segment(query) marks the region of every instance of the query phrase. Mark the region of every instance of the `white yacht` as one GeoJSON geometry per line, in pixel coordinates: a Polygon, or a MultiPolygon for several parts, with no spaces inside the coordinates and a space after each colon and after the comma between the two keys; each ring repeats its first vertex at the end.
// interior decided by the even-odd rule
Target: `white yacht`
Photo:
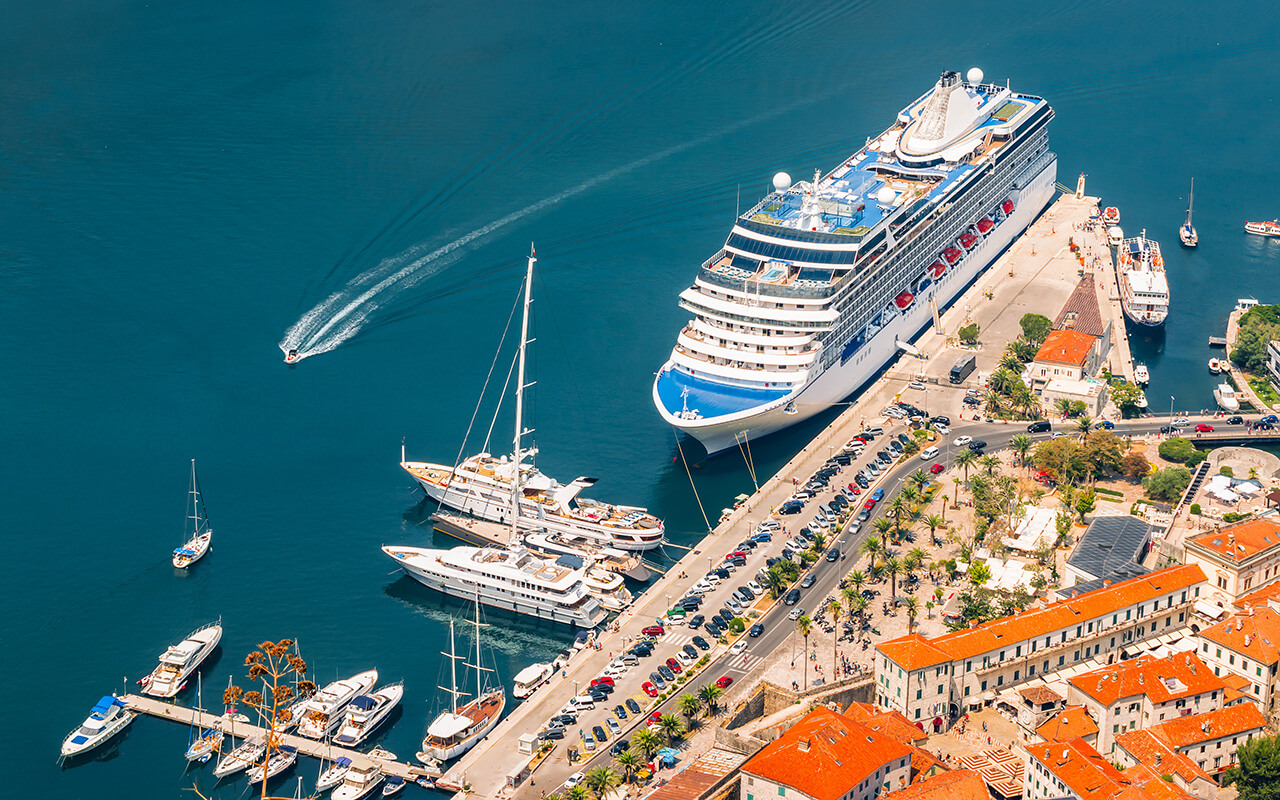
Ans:
{"type": "Polygon", "coordinates": [[[1214,394],[1217,404],[1223,411],[1232,412],[1238,412],[1240,405],[1235,388],[1225,381],[1214,388],[1214,394]]]}
{"type": "Polygon", "coordinates": [[[430,724],[417,757],[424,762],[431,760],[443,761],[460,756],[480,742],[497,724],[505,707],[506,697],[502,686],[490,686],[486,676],[493,671],[481,666],[481,624],[479,618],[480,607],[477,601],[476,606],[474,664],[465,664],[465,657],[456,656],[453,621],[450,621],[450,652],[441,654],[450,658],[451,687],[441,689],[449,693],[451,700],[450,710],[440,713],[430,724]],[[464,659],[464,667],[474,667],[475,683],[475,698],[462,706],[458,706],[458,698],[467,694],[458,688],[456,664],[459,659],[464,659]]]}
{"type": "Polygon", "coordinates": [[[1194,177],[1192,180],[1186,219],[1183,226],[1179,230],[1179,235],[1181,243],[1186,247],[1193,248],[1198,245],[1198,235],[1193,225],[1192,221],[1194,190],[1194,177]]]}
{"type": "Polygon", "coordinates": [[[341,783],[350,769],[352,762],[350,758],[343,756],[338,758],[328,767],[322,770],[316,782],[315,791],[318,793],[326,791],[341,783]]]}
{"type": "Polygon", "coordinates": [[[221,619],[195,631],[180,643],[170,647],[160,656],[159,665],[148,677],[143,679],[145,694],[163,698],[173,698],[184,686],[187,679],[212,652],[218,646],[222,634],[221,619]]]}
{"type": "Polygon", "coordinates": [[[306,702],[300,718],[296,734],[314,739],[322,739],[333,731],[342,721],[344,711],[353,699],[371,690],[378,678],[377,670],[368,670],[350,678],[331,682],[306,702]]]}
{"type": "Polygon", "coordinates": [[[136,716],[136,712],[129,710],[126,703],[115,695],[109,695],[101,698],[81,725],[64,739],[61,748],[61,756],[65,758],[83,754],[103,744],[130,724],[136,716]]]}
{"type": "Polygon", "coordinates": [[[1146,237],[1144,230],[1141,235],[1125,240],[1121,245],[1118,253],[1117,274],[1121,297],[1122,307],[1126,317],[1135,323],[1148,327],[1159,327],[1165,323],[1169,312],[1170,292],[1163,261],[1158,243],[1146,237]]]}
{"type": "Polygon", "coordinates": [[[555,666],[551,663],[535,663],[524,668],[514,677],[512,691],[514,697],[523,699],[532,694],[535,689],[546,681],[555,672],[555,666]]]}
{"type": "Polygon", "coordinates": [[[663,543],[664,529],[663,522],[642,508],[607,504],[577,497],[582,490],[596,483],[596,478],[580,477],[566,485],[542,473],[530,462],[538,451],[521,447],[522,436],[533,432],[523,427],[523,401],[526,347],[528,343],[530,293],[535,256],[530,253],[524,285],[524,312],[518,356],[519,367],[515,393],[515,435],[513,455],[493,456],[486,452],[469,457],[456,466],[407,461],[402,447],[401,467],[411,475],[431,498],[442,505],[491,521],[511,524],[518,515],[522,527],[586,537],[601,545],[625,550],[642,551],[658,547],[663,543]],[[521,490],[514,492],[512,487],[518,484],[521,490]]]}
{"type": "Polygon", "coordinates": [[[1140,362],[1135,366],[1134,373],[1134,381],[1140,386],[1145,386],[1149,384],[1150,378],[1149,371],[1145,364],[1140,362]]]}
{"type": "Polygon", "coordinates": [[[191,479],[188,497],[188,509],[187,518],[189,530],[184,536],[184,544],[173,551],[172,560],[174,567],[184,569],[190,566],[205,556],[211,548],[212,531],[208,523],[208,515],[199,488],[194,458],[191,462],[191,479]]]}
{"type": "Polygon", "coordinates": [[[356,696],[348,706],[338,732],[334,737],[334,742],[344,747],[353,748],[362,743],[387,718],[403,697],[403,686],[399,682],[382,688],[372,694],[356,696]]]}
{"type": "Polygon", "coordinates": [[[384,775],[380,767],[376,764],[354,766],[349,769],[345,775],[342,784],[332,791],[331,797],[334,800],[359,800],[371,794],[384,779],[384,775]]]}
{"type": "Polygon", "coordinates": [[[398,562],[405,573],[426,586],[460,598],[471,599],[478,595],[480,603],[544,619],[591,629],[605,620],[606,611],[587,586],[585,570],[568,567],[556,562],[537,558],[524,548],[518,545],[506,550],[488,547],[459,546],[448,550],[401,546],[383,546],[382,551],[398,562]]]}
{"type": "Polygon", "coordinates": [[[220,778],[245,770],[260,762],[266,751],[266,741],[258,736],[246,740],[222,756],[214,768],[213,775],[220,778]]]}
{"type": "Polygon", "coordinates": [[[548,533],[544,531],[525,531],[522,538],[523,545],[534,553],[545,557],[554,558],[564,555],[569,555],[591,560],[596,566],[641,582],[647,581],[651,576],[651,572],[645,565],[641,556],[633,552],[626,552],[610,547],[601,547],[596,543],[577,536],[548,533]]]}
{"type": "Polygon", "coordinates": [[[281,745],[270,756],[265,768],[260,764],[250,767],[245,774],[250,784],[255,784],[275,777],[293,765],[297,760],[298,754],[295,747],[288,745],[281,745]]]}

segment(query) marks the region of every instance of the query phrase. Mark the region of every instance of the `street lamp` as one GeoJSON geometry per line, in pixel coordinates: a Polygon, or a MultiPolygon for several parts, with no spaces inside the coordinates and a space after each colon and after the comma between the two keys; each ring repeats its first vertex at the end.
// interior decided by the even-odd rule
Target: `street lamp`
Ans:
{"type": "Polygon", "coordinates": [[[1174,396],[1171,396],[1170,417],[1170,424],[1172,427],[1174,415],[1174,400],[1175,400],[1174,396]]]}

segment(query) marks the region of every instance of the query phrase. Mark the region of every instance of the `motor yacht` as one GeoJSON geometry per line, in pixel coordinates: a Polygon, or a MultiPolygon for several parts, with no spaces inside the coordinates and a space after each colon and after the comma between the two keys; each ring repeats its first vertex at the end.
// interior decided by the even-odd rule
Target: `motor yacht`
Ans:
{"type": "Polygon", "coordinates": [[[296,734],[314,739],[321,739],[333,732],[343,720],[343,713],[353,699],[370,691],[378,679],[377,670],[369,670],[348,678],[332,682],[307,701],[303,707],[296,734]]]}
{"type": "Polygon", "coordinates": [[[403,696],[403,685],[398,683],[384,687],[369,695],[361,695],[354,698],[348,706],[338,732],[334,737],[334,742],[344,747],[353,748],[365,741],[388,716],[400,702],[403,696]]]}
{"type": "Polygon", "coordinates": [[[136,716],[136,712],[129,710],[126,703],[114,695],[109,695],[101,698],[81,725],[64,739],[61,748],[61,754],[64,758],[80,755],[94,749],[107,741],[128,726],[136,716]]]}
{"type": "Polygon", "coordinates": [[[143,691],[149,695],[162,698],[173,698],[183,687],[187,679],[217,647],[222,635],[221,619],[195,630],[179,644],[169,647],[160,657],[158,666],[148,677],[143,679],[143,691]]]}
{"type": "Polygon", "coordinates": [[[332,800],[359,800],[371,794],[385,778],[382,769],[375,764],[350,767],[341,784],[331,794],[332,800]]]}

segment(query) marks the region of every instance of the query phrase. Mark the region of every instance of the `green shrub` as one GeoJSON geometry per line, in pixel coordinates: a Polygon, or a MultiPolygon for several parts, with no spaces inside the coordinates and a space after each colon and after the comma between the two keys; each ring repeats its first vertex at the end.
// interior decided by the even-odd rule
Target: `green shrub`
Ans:
{"type": "Polygon", "coordinates": [[[1157,499],[1172,503],[1177,501],[1190,483],[1191,479],[1191,471],[1184,466],[1172,466],[1161,470],[1157,471],[1144,480],[1144,487],[1149,495],[1157,499]]]}
{"type": "Polygon", "coordinates": [[[1160,457],[1168,461],[1179,463],[1187,463],[1197,451],[1194,445],[1188,438],[1171,438],[1160,444],[1158,450],[1160,457]]]}
{"type": "Polygon", "coordinates": [[[1246,513],[1242,513],[1228,512],[1223,515],[1223,520],[1228,523],[1232,523],[1247,519],[1253,515],[1246,513]]]}
{"type": "Polygon", "coordinates": [[[1224,465],[1220,467],[1219,474],[1229,477],[1234,477],[1233,469],[1229,466],[1224,465]]]}
{"type": "Polygon", "coordinates": [[[733,617],[729,623],[729,629],[732,633],[739,634],[745,630],[745,621],[739,617],[733,617]]]}
{"type": "Polygon", "coordinates": [[[1112,489],[1099,487],[1095,487],[1094,491],[1098,494],[1108,495],[1116,497],[1123,497],[1123,493],[1112,489]]]}
{"type": "Polygon", "coordinates": [[[1190,513],[1194,515],[1201,515],[1201,506],[1197,503],[1193,503],[1190,507],[1190,513]]]}

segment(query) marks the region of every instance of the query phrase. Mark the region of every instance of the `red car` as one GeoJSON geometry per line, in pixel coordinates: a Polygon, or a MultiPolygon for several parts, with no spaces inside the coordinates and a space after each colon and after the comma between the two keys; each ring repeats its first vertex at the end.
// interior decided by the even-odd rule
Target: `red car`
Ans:
{"type": "Polygon", "coordinates": [[[857,495],[861,494],[861,489],[855,483],[849,483],[848,486],[849,491],[856,496],[857,495]]]}
{"type": "Polygon", "coordinates": [[[661,636],[666,632],[662,625],[652,625],[644,628],[641,632],[645,635],[652,636],[661,636]]]}
{"type": "Polygon", "coordinates": [[[1215,428],[1211,425],[1202,423],[1195,426],[1194,430],[1197,432],[1213,432],[1215,428]]]}
{"type": "Polygon", "coordinates": [[[659,693],[653,683],[646,680],[641,686],[643,692],[650,697],[657,697],[659,693]]]}
{"type": "Polygon", "coordinates": [[[931,474],[938,474],[944,470],[944,465],[940,463],[935,463],[930,469],[931,474]]]}
{"type": "Polygon", "coordinates": [[[589,684],[593,686],[601,684],[615,685],[615,682],[613,678],[607,676],[604,676],[593,679],[589,684]]]}
{"type": "Polygon", "coordinates": [[[668,658],[665,663],[667,667],[671,669],[673,673],[679,673],[683,670],[681,664],[674,658],[668,658]]]}
{"type": "Polygon", "coordinates": [[[723,689],[729,687],[733,682],[733,678],[729,676],[725,675],[720,678],[715,682],[717,686],[723,689]]]}
{"type": "Polygon", "coordinates": [[[658,723],[661,720],[662,714],[660,711],[653,711],[649,716],[646,721],[646,726],[651,726],[658,723]]]}
{"type": "Polygon", "coordinates": [[[864,509],[870,510],[874,508],[877,502],[873,499],[868,499],[864,504],[864,509]]]}
{"type": "Polygon", "coordinates": [[[725,560],[731,560],[734,558],[740,557],[744,558],[747,557],[747,553],[743,551],[736,551],[726,554],[725,560]]]}

